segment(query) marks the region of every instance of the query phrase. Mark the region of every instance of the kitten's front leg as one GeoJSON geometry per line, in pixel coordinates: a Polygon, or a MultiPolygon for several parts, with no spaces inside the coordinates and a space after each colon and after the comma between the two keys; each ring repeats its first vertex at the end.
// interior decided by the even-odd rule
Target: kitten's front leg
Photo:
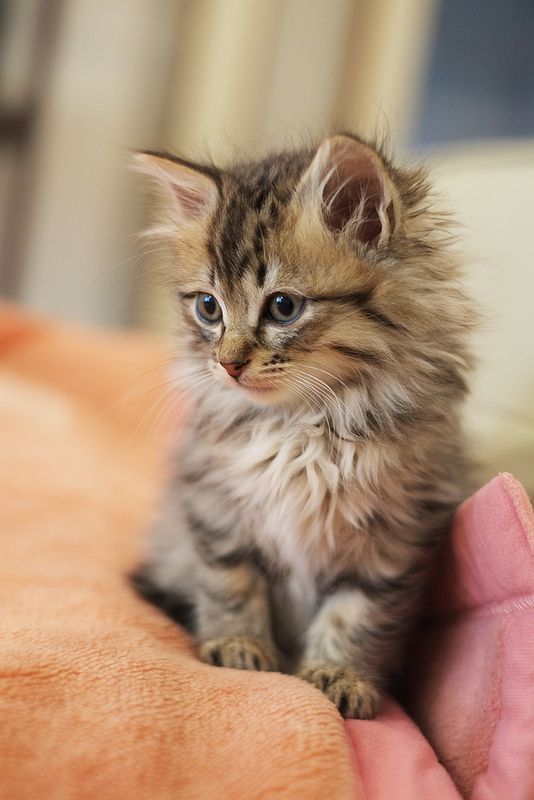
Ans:
{"type": "Polygon", "coordinates": [[[379,708],[385,668],[390,667],[397,653],[398,643],[404,625],[393,610],[388,611],[389,604],[370,596],[357,587],[343,587],[326,597],[307,631],[304,653],[298,671],[298,675],[318,688],[332,700],[344,717],[365,719],[374,718],[379,708]]]}
{"type": "Polygon", "coordinates": [[[197,637],[199,641],[199,655],[202,660],[217,666],[245,669],[275,671],[279,669],[279,657],[271,635],[271,621],[266,580],[256,567],[244,557],[236,563],[231,563],[234,559],[226,557],[223,563],[201,563],[198,568],[197,623],[197,637]]]}

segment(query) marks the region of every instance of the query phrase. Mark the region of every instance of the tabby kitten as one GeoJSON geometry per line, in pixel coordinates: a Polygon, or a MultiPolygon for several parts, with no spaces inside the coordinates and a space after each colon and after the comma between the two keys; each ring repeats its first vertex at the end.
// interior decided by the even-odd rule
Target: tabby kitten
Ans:
{"type": "Polygon", "coordinates": [[[417,614],[428,570],[464,491],[466,468],[459,418],[470,361],[466,341],[472,318],[471,306],[457,285],[458,269],[448,247],[443,218],[434,212],[423,171],[395,167],[379,150],[353,135],[326,138],[316,149],[288,152],[221,170],[158,153],[138,153],[138,167],[155,181],[163,199],[164,219],[151,233],[166,240],[172,252],[179,316],[176,378],[194,399],[194,411],[175,460],[174,475],[150,543],[148,561],[135,576],[139,590],[178,619],[188,610],[202,660],[217,666],[293,672],[323,691],[345,717],[370,718],[376,714],[384,687],[398,667],[404,642],[417,614]]]}

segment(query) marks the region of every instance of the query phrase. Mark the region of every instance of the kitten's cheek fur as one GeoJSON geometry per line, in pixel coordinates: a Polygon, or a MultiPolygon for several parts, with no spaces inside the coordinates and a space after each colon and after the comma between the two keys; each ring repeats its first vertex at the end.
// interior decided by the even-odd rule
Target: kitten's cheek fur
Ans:
{"type": "Polygon", "coordinates": [[[310,683],[323,692],[336,706],[343,718],[362,719],[373,719],[378,712],[381,702],[381,694],[370,681],[362,677],[358,671],[350,667],[341,667],[329,664],[302,667],[297,674],[300,678],[310,683]]]}
{"type": "Polygon", "coordinates": [[[201,660],[214,666],[220,666],[230,668],[260,671],[279,671],[279,661],[278,656],[273,647],[267,643],[242,637],[223,637],[204,640],[199,643],[199,656],[201,660]]]}

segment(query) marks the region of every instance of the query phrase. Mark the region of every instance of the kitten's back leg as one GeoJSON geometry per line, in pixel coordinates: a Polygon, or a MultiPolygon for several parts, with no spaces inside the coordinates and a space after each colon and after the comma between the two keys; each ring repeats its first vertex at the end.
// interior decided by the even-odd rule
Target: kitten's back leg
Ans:
{"type": "Polygon", "coordinates": [[[128,576],[131,585],[139,595],[166,613],[169,617],[192,633],[194,633],[194,605],[185,594],[181,594],[177,591],[162,588],[153,578],[149,563],[141,566],[128,576]]]}

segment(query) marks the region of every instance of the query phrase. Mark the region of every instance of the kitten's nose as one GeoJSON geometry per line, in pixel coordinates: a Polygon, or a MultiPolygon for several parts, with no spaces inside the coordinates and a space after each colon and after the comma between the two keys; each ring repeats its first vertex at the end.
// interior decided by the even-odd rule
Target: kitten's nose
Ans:
{"type": "Polygon", "coordinates": [[[220,361],[221,366],[224,368],[231,377],[235,378],[239,377],[243,370],[246,364],[248,364],[248,360],[246,361],[224,362],[220,361]]]}

